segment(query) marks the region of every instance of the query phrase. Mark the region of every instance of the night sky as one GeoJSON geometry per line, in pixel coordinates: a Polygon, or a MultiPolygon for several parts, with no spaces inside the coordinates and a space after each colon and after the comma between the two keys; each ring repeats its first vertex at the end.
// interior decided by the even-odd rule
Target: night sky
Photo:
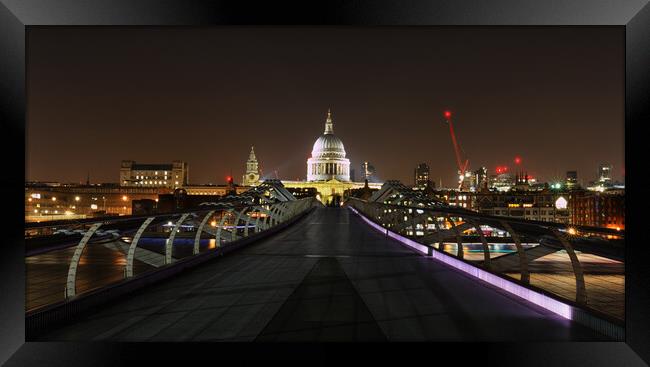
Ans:
{"type": "Polygon", "coordinates": [[[264,174],[285,179],[306,179],[306,163],[315,140],[323,131],[327,109],[331,107],[335,133],[343,142],[358,179],[362,160],[375,165],[379,179],[398,179],[412,185],[414,167],[421,162],[429,163],[432,179],[450,187],[456,179],[456,165],[451,140],[441,112],[448,108],[454,112],[456,134],[473,170],[485,165],[492,173],[497,165],[514,166],[514,156],[522,157],[522,169],[540,180],[563,179],[567,170],[578,170],[579,181],[594,180],[599,162],[613,163],[614,180],[624,178],[624,31],[622,27],[496,27],[488,28],[402,27],[362,28],[352,27],[79,28],[37,28],[28,30],[28,110],[26,132],[26,180],[85,182],[88,171],[92,182],[117,182],[122,158],[144,163],[165,163],[177,159],[189,162],[191,184],[222,183],[231,172],[239,183],[251,145],[255,147],[264,174]]]}

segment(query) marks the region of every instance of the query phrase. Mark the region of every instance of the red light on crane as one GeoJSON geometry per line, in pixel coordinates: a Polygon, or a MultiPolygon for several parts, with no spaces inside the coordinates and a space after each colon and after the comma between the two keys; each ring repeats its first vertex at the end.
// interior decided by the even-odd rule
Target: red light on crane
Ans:
{"type": "Polygon", "coordinates": [[[457,140],[455,135],[451,118],[452,114],[451,110],[445,110],[443,113],[450,130],[450,134],[452,142],[454,149],[457,166],[460,174],[459,189],[462,187],[465,176],[469,163],[469,161],[462,150],[457,140]]]}
{"type": "Polygon", "coordinates": [[[521,162],[521,158],[517,156],[518,157],[515,157],[514,161],[516,164],[520,164],[521,162]]]}
{"type": "Polygon", "coordinates": [[[226,179],[228,183],[232,183],[232,178],[231,176],[227,176],[226,179]]]}

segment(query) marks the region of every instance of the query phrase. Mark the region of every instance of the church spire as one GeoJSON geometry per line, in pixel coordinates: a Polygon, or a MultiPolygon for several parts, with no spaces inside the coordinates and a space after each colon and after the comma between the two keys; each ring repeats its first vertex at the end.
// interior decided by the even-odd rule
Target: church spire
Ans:
{"type": "Polygon", "coordinates": [[[251,146],[251,150],[250,152],[248,161],[256,161],[256,156],[254,150],[254,146],[251,146]]]}
{"type": "Polygon", "coordinates": [[[328,112],[326,121],[324,134],[333,134],[333,124],[331,116],[331,111],[328,107],[328,112]]]}

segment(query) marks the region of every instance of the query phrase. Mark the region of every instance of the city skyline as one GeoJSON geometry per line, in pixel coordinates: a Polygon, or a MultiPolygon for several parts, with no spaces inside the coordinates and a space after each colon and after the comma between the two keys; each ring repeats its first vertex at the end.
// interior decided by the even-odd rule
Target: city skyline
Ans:
{"type": "Polygon", "coordinates": [[[35,29],[29,31],[28,95],[26,180],[84,182],[89,172],[92,182],[117,182],[121,159],[158,163],[180,160],[188,162],[190,183],[225,183],[225,176],[241,177],[250,148],[254,144],[263,174],[291,180],[305,178],[305,165],[314,139],[321,133],[327,109],[331,108],[338,135],[344,142],[354,170],[366,160],[376,167],[379,179],[397,179],[409,184],[416,164],[424,162],[431,167],[431,179],[450,187],[456,176],[453,149],[442,112],[447,109],[454,111],[454,127],[473,171],[485,165],[492,174],[496,166],[509,165],[514,174],[514,156],[522,157],[521,170],[545,181],[564,179],[566,171],[577,170],[579,181],[595,180],[599,163],[612,163],[614,181],[623,177],[623,31],[613,28],[492,28],[364,29],[311,27],[307,29],[242,27],[233,29],[35,29]]]}

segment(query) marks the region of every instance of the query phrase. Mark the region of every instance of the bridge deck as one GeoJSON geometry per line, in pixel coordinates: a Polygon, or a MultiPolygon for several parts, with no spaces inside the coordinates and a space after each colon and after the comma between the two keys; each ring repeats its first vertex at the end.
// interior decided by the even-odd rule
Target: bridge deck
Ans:
{"type": "Polygon", "coordinates": [[[453,269],[417,254],[375,231],[346,209],[320,208],[281,233],[198,267],[175,278],[150,287],[42,336],[43,340],[190,341],[236,340],[321,341],[381,340],[486,341],[539,341],[602,340],[606,338],[587,328],[566,320],[469,277],[453,269]]]}

